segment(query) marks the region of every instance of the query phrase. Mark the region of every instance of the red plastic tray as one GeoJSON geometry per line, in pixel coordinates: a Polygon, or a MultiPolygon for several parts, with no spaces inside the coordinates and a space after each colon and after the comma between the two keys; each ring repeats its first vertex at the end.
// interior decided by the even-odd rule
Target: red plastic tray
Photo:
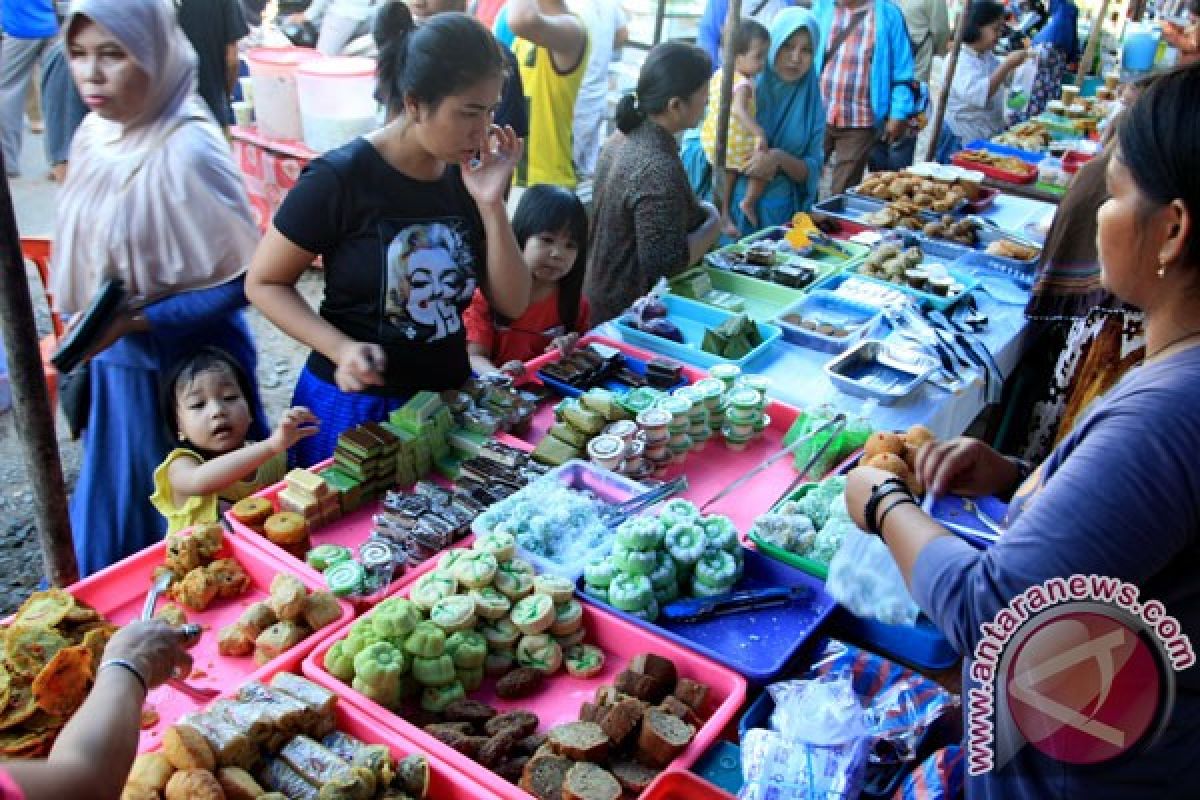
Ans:
{"type": "Polygon", "coordinates": [[[1012,172],[965,158],[960,153],[952,156],[952,163],[957,166],[981,172],[988,177],[997,180],[1015,184],[1025,184],[1035,182],[1038,174],[1035,167],[1023,172],[1012,172]]]}
{"type": "MultiPolygon", "coordinates": [[[[692,451],[683,463],[670,465],[663,475],[656,475],[655,479],[670,480],[682,474],[687,476],[690,488],[682,495],[700,506],[733,481],[783,447],[783,439],[801,411],[778,401],[770,401],[766,412],[772,422],[769,428],[742,451],[735,451],[728,448],[720,437],[712,438],[703,449],[692,451]]],[[[723,514],[729,517],[741,531],[748,530],[757,516],[767,511],[796,475],[791,459],[784,458],[705,512],[715,514],[723,514]]],[[[529,427],[520,434],[532,444],[540,440],[554,423],[552,403],[545,403],[535,414],[529,427]]],[[[596,336],[587,336],[580,343],[592,341],[613,347],[637,358],[653,358],[657,356],[625,343],[596,336]]],[[[558,354],[548,354],[528,364],[530,374],[559,358],[558,354]]],[[[683,373],[692,383],[707,376],[703,370],[683,365],[683,373]]]]}
{"type": "MultiPolygon", "coordinates": [[[[298,661],[329,634],[351,620],[355,614],[350,604],[341,601],[342,622],[336,622],[317,632],[288,652],[260,667],[252,657],[226,657],[217,653],[217,634],[220,628],[235,621],[248,606],[268,596],[270,582],[277,574],[295,571],[263,550],[251,546],[236,536],[226,535],[222,556],[231,556],[241,564],[252,580],[251,589],[237,599],[217,601],[204,612],[185,611],[190,621],[204,626],[204,634],[192,650],[194,669],[188,683],[201,687],[221,690],[274,673],[290,658],[298,661]]],[[[114,624],[122,625],[139,617],[149,588],[154,568],[164,563],[165,543],[158,543],[67,588],[72,595],[91,606],[114,624]]],[[[146,704],[160,716],[155,725],[140,732],[139,753],[157,747],[163,732],[170,722],[200,706],[195,700],[168,686],[161,686],[150,693],[146,704]]],[[[324,589],[323,582],[301,572],[297,577],[311,589],[324,589]]],[[[159,607],[170,600],[162,597],[159,607]]]]}
{"type": "Polygon", "coordinates": [[[1093,154],[1073,150],[1068,152],[1064,155],[1063,162],[1063,170],[1069,174],[1073,174],[1079,170],[1082,166],[1094,158],[1093,154]]]}
{"type": "Polygon", "coordinates": [[[734,800],[734,796],[706,780],[688,771],[672,770],[659,775],[642,795],[643,800],[734,800]]]}
{"type": "MultiPolygon", "coordinates": [[[[481,689],[469,695],[503,711],[525,709],[539,715],[542,731],[577,718],[582,703],[591,701],[598,687],[611,683],[632,657],[640,653],[653,652],[671,659],[676,665],[679,675],[701,681],[710,687],[708,703],[703,715],[706,720],[687,749],[673,763],[673,767],[688,768],[709,748],[744,703],[747,684],[741,676],[693,652],[620,619],[592,605],[584,600],[584,623],[589,633],[588,641],[600,647],[607,656],[604,671],[590,679],[574,678],[561,671],[549,679],[537,695],[515,701],[498,699],[494,693],[494,680],[488,678],[481,689]]],[[[339,681],[323,668],[324,656],[333,643],[344,637],[349,625],[327,637],[304,659],[303,668],[304,675],[338,693],[342,701],[357,707],[390,730],[399,731],[426,752],[436,756],[474,778],[506,800],[529,800],[530,795],[339,681]]],[[[397,594],[408,595],[407,586],[397,594]]]]}
{"type": "MultiPolygon", "coordinates": [[[[495,794],[439,759],[434,755],[411,741],[400,732],[389,730],[350,704],[339,700],[335,712],[337,729],[368,744],[382,744],[387,746],[397,760],[414,753],[422,753],[427,756],[430,767],[430,785],[427,797],[433,800],[474,800],[478,798],[498,798],[495,794]]],[[[223,693],[221,697],[233,697],[240,686],[251,679],[267,683],[278,672],[299,673],[304,654],[292,653],[286,654],[265,667],[264,670],[223,693]]]]}

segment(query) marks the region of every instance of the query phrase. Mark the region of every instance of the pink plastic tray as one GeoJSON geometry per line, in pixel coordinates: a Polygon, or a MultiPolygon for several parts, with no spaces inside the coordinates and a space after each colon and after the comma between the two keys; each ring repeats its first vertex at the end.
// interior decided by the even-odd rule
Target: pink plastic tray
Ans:
{"type": "MultiPolygon", "coordinates": [[[[339,701],[336,707],[336,728],[368,744],[382,744],[387,746],[397,760],[414,753],[425,753],[430,764],[430,784],[427,796],[431,800],[474,800],[478,798],[498,798],[495,794],[441,760],[435,755],[412,742],[400,732],[390,730],[350,704],[339,701]]],[[[304,654],[293,651],[282,656],[259,672],[225,691],[222,697],[233,697],[241,685],[254,679],[267,684],[273,676],[281,671],[299,674],[304,654]]]]}
{"type": "MultiPolygon", "coordinates": [[[[372,516],[380,510],[381,501],[376,500],[365,504],[350,514],[329,525],[321,527],[310,533],[312,545],[327,544],[341,545],[354,550],[368,539],[372,531],[372,516]]],[[[252,529],[238,521],[227,511],[225,515],[230,527],[253,546],[264,550],[296,572],[303,574],[324,588],[325,584],[323,575],[309,566],[306,561],[297,558],[252,529]]],[[[384,595],[410,583],[436,565],[437,556],[418,565],[409,567],[391,583],[384,595]]],[[[282,481],[258,491],[255,496],[267,499],[279,510],[277,498],[287,483],[282,481]]],[[[497,434],[494,438],[503,443],[527,451],[533,449],[529,443],[506,434],[497,434]]],[[[468,546],[474,541],[474,534],[469,534],[455,544],[454,548],[468,546]]],[[[332,465],[333,458],[312,466],[311,471],[320,471],[332,465]]],[[[440,476],[431,475],[429,479],[444,487],[451,487],[451,483],[440,476]]]]}
{"type": "MultiPolygon", "coordinates": [[[[271,580],[279,573],[293,570],[266,552],[248,545],[237,536],[226,536],[222,557],[234,557],[253,580],[250,590],[236,599],[217,601],[204,612],[185,611],[190,622],[204,626],[204,634],[192,650],[194,669],[188,682],[196,686],[221,690],[277,671],[288,658],[299,660],[329,634],[353,618],[353,608],[341,601],[342,619],[315,633],[287,653],[261,667],[251,657],[225,657],[217,653],[217,634],[220,628],[235,621],[246,607],[267,597],[271,580]]],[[[160,543],[84,579],[68,589],[75,597],[91,606],[114,624],[122,625],[139,617],[149,587],[154,568],[164,563],[165,543],[160,543]]],[[[196,701],[168,686],[161,686],[150,693],[146,704],[160,716],[155,725],[141,732],[139,753],[157,747],[164,729],[174,720],[199,706],[196,701]]],[[[304,574],[296,574],[310,589],[324,589],[323,582],[304,574]]],[[[170,600],[164,597],[159,600],[159,608],[170,600]]]]}
{"type": "Polygon", "coordinates": [[[734,796],[704,779],[688,771],[674,770],[660,774],[642,795],[643,800],[734,800],[734,796]]]}
{"type": "MultiPolygon", "coordinates": [[[[514,701],[498,699],[494,693],[494,680],[488,679],[480,690],[469,695],[503,711],[525,709],[539,715],[543,732],[561,723],[576,720],[582,703],[592,700],[598,687],[611,683],[632,658],[639,653],[654,652],[673,660],[680,676],[706,683],[710,688],[708,706],[704,711],[705,722],[690,745],[673,763],[672,767],[687,768],[711,746],[744,703],[747,684],[741,676],[689,650],[670,642],[584,602],[584,623],[589,633],[588,641],[600,647],[607,656],[604,671],[590,679],[574,678],[561,671],[549,679],[538,695],[514,701]]],[[[480,782],[507,800],[527,800],[530,795],[339,681],[323,668],[324,656],[333,643],[343,638],[349,625],[343,625],[342,629],[325,638],[303,661],[304,675],[338,693],[344,702],[356,706],[389,729],[401,732],[428,753],[434,754],[480,782]]],[[[397,594],[407,595],[407,587],[397,594]]]]}
{"type": "MultiPolygon", "coordinates": [[[[770,401],[766,412],[772,421],[770,427],[742,451],[730,450],[719,436],[710,440],[702,450],[691,451],[684,462],[672,465],[657,479],[670,480],[681,474],[688,476],[689,488],[683,495],[700,506],[739,477],[782,448],[784,437],[801,412],[797,409],[778,401],[770,401]]],[[[784,458],[736,491],[708,509],[705,513],[722,514],[729,516],[742,533],[749,529],[757,517],[770,509],[797,474],[791,459],[784,458]]],[[[554,423],[553,404],[547,402],[536,413],[528,429],[521,434],[531,443],[539,441],[554,423]]],[[[649,358],[653,355],[620,342],[593,336],[583,338],[582,343],[592,341],[611,346],[639,358],[649,358]]],[[[526,367],[530,373],[558,358],[551,354],[529,363],[526,367]]],[[[693,382],[706,376],[706,372],[685,366],[684,374],[693,382]]]]}

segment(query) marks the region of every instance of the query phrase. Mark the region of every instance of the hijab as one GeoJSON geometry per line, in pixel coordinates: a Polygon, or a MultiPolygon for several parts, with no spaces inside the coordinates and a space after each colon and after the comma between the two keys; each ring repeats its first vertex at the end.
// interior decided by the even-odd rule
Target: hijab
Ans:
{"type": "MultiPolygon", "coordinates": [[[[779,11],[769,29],[770,41],[767,63],[757,82],[756,90],[757,118],[767,135],[770,146],[783,149],[797,157],[806,157],[814,137],[823,138],[825,112],[819,85],[819,78],[822,59],[822,40],[815,16],[806,9],[796,7],[779,11]],[[813,46],[813,63],[807,74],[794,81],[784,81],[775,71],[775,63],[784,44],[800,29],[807,29],[813,46]]],[[[810,165],[805,194],[811,199],[816,197],[822,164],[810,165]]]]}
{"type": "Polygon", "coordinates": [[[1074,61],[1079,56],[1078,37],[1078,9],[1072,0],[1050,0],[1049,7],[1050,19],[1040,32],[1034,37],[1034,43],[1053,45],[1065,55],[1068,62],[1074,61]]]}
{"type": "Polygon", "coordinates": [[[72,144],[68,177],[60,200],[54,249],[53,288],[58,309],[69,314],[85,309],[105,276],[121,276],[135,308],[178,292],[216,286],[243,274],[258,240],[244,186],[224,138],[196,94],[196,54],[177,23],[173,7],[165,0],[74,0],[65,26],[68,42],[81,17],[107,30],[150,78],[143,109],[134,120],[119,124],[91,113],[83,121],[72,144]]]}

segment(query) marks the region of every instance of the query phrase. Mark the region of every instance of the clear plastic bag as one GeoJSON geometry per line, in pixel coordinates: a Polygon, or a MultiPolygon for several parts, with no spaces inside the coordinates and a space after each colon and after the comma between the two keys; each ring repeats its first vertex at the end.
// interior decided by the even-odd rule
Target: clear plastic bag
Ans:
{"type": "Polygon", "coordinates": [[[768,687],[777,708],[771,719],[772,729],[756,728],[746,732],[742,740],[742,764],[744,783],[739,795],[742,800],[855,800],[862,790],[871,738],[865,727],[864,713],[847,676],[828,675],[814,680],[785,682],[768,687]]]}
{"type": "Polygon", "coordinates": [[[831,561],[826,589],[830,596],[858,617],[877,620],[886,624],[913,625],[920,611],[907,589],[899,569],[886,545],[879,537],[869,535],[855,528],[846,531],[840,547],[831,561]]]}

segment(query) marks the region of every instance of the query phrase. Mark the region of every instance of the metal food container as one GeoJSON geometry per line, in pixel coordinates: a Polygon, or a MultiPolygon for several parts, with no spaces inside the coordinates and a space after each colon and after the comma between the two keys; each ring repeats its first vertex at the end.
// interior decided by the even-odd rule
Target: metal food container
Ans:
{"type": "Polygon", "coordinates": [[[882,405],[891,405],[914,392],[937,367],[927,356],[874,339],[865,340],[826,364],[825,371],[834,385],[842,392],[856,396],[874,398],[882,405]]]}

